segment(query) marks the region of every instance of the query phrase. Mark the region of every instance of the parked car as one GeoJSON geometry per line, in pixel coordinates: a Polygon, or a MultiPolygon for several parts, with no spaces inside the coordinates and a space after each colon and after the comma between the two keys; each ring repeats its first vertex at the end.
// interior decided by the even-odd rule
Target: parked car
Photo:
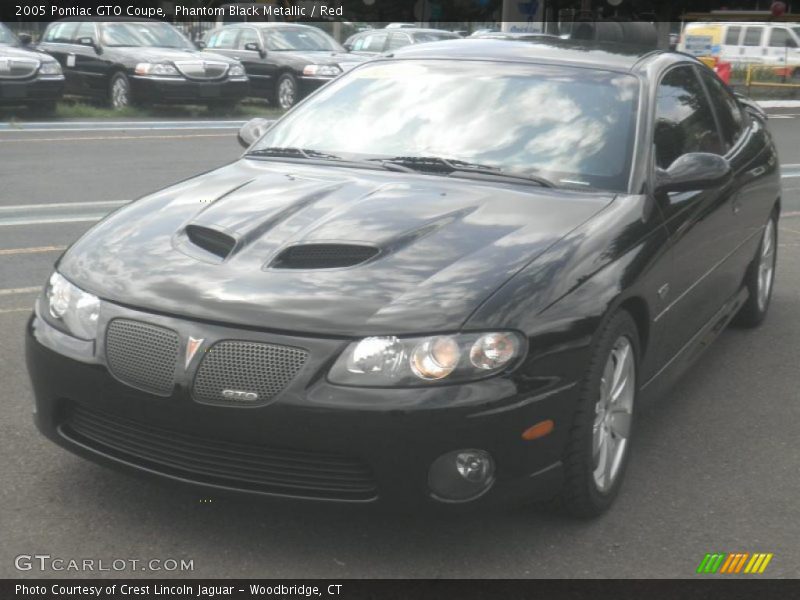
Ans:
{"type": "Polygon", "coordinates": [[[384,501],[404,507],[555,499],[576,515],[597,515],[610,506],[622,483],[640,402],[661,395],[733,318],[746,327],[759,325],[767,315],[774,280],[781,190],[778,155],[761,113],[744,107],[707,67],[688,55],[556,40],[536,44],[472,39],[413,46],[363,64],[330,83],[276,122],[253,121],[239,133],[248,147],[240,160],[135,201],[101,221],[61,256],[27,326],[27,362],[35,394],[37,427],[51,440],[91,460],[205,489],[350,503],[384,501]]]}
{"type": "Polygon", "coordinates": [[[376,30],[358,33],[345,40],[344,47],[353,54],[367,56],[395,50],[410,45],[445,40],[462,39],[457,33],[436,29],[406,28],[397,30],[376,30]]]}
{"type": "Polygon", "coordinates": [[[738,22],[702,23],[688,23],[682,34],[677,49],[697,56],[711,56],[732,64],[760,64],[776,67],[791,67],[795,76],[800,76],[800,34],[800,25],[792,23],[738,22]]]}
{"type": "Polygon", "coordinates": [[[277,106],[287,109],[313,91],[365,59],[348,54],[332,37],[316,27],[298,24],[274,23],[249,23],[225,26],[214,30],[206,35],[205,47],[215,52],[235,59],[243,64],[251,83],[251,94],[268,99],[277,106]]]}
{"type": "Polygon", "coordinates": [[[66,77],[66,93],[106,101],[117,110],[136,103],[202,103],[214,107],[232,107],[248,94],[249,83],[242,63],[219,54],[199,51],[184,35],[168,23],[148,20],[96,20],[66,19],[49,24],[38,47],[59,60],[66,77]]]}
{"type": "Polygon", "coordinates": [[[43,112],[52,112],[62,95],[64,86],[64,78],[59,63],[49,56],[28,47],[31,41],[28,35],[22,41],[4,24],[0,22],[0,106],[19,105],[27,106],[43,112]]]}

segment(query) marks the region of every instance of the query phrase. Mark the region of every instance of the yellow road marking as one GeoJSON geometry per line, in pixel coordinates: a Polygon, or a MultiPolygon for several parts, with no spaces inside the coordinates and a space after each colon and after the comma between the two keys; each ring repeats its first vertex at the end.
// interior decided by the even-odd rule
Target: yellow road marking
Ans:
{"type": "Polygon", "coordinates": [[[0,256],[24,254],[42,253],[62,251],[66,249],[66,246],[41,246],[43,247],[20,248],[0,249],[0,256]]]}
{"type": "Polygon", "coordinates": [[[2,309],[0,309],[0,314],[5,314],[25,312],[32,312],[32,307],[26,307],[22,308],[2,309]]]}
{"type": "Polygon", "coordinates": [[[35,286],[37,287],[13,288],[0,289],[0,296],[22,294],[39,292],[42,288],[42,286],[35,286]]]}

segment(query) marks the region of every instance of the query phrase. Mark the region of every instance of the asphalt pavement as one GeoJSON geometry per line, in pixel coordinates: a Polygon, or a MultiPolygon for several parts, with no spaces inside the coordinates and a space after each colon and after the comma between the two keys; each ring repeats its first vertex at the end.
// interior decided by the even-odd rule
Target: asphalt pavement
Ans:
{"type": "Polygon", "coordinates": [[[53,124],[24,129],[0,126],[0,404],[0,577],[144,576],[345,578],[350,577],[691,577],[707,552],[774,552],[766,577],[800,577],[800,447],[796,439],[800,416],[800,373],[798,366],[800,291],[800,114],[784,111],[771,121],[784,169],[784,216],[780,226],[779,266],[771,313],[763,326],[755,331],[728,329],[664,401],[640,407],[637,436],[625,484],[614,508],[600,520],[576,521],[527,509],[468,514],[402,514],[335,506],[207,497],[111,471],[71,455],[40,437],[31,421],[32,394],[24,364],[23,331],[33,300],[61,251],[106,211],[161,187],[237,159],[236,123],[135,125],[53,124]],[[181,559],[193,561],[193,571],[17,571],[14,557],[35,554],[71,559],[181,559]]]}

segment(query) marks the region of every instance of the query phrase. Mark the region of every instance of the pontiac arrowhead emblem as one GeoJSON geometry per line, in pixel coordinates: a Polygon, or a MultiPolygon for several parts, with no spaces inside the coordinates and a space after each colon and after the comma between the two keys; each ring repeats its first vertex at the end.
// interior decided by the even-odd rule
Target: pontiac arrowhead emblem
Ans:
{"type": "Polygon", "coordinates": [[[205,339],[200,339],[189,337],[186,348],[185,363],[185,367],[187,369],[193,358],[203,343],[205,339]]]}

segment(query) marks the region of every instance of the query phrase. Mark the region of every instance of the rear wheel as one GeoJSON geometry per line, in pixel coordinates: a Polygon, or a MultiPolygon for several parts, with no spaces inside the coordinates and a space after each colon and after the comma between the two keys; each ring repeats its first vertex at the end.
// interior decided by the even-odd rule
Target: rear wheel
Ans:
{"type": "Polygon", "coordinates": [[[572,515],[582,517],[597,517],[610,507],[620,487],[629,455],[635,404],[638,387],[639,338],[636,324],[627,312],[619,311],[607,322],[594,345],[588,370],[583,381],[577,408],[563,461],[565,474],[563,487],[555,503],[572,515]]]}
{"type": "Polygon", "coordinates": [[[766,316],[772,296],[777,255],[778,229],[777,231],[778,216],[777,209],[771,216],[764,229],[758,251],[748,269],[745,279],[745,284],[749,293],[749,297],[735,318],[735,324],[745,327],[755,327],[761,324],[766,316]]]}

